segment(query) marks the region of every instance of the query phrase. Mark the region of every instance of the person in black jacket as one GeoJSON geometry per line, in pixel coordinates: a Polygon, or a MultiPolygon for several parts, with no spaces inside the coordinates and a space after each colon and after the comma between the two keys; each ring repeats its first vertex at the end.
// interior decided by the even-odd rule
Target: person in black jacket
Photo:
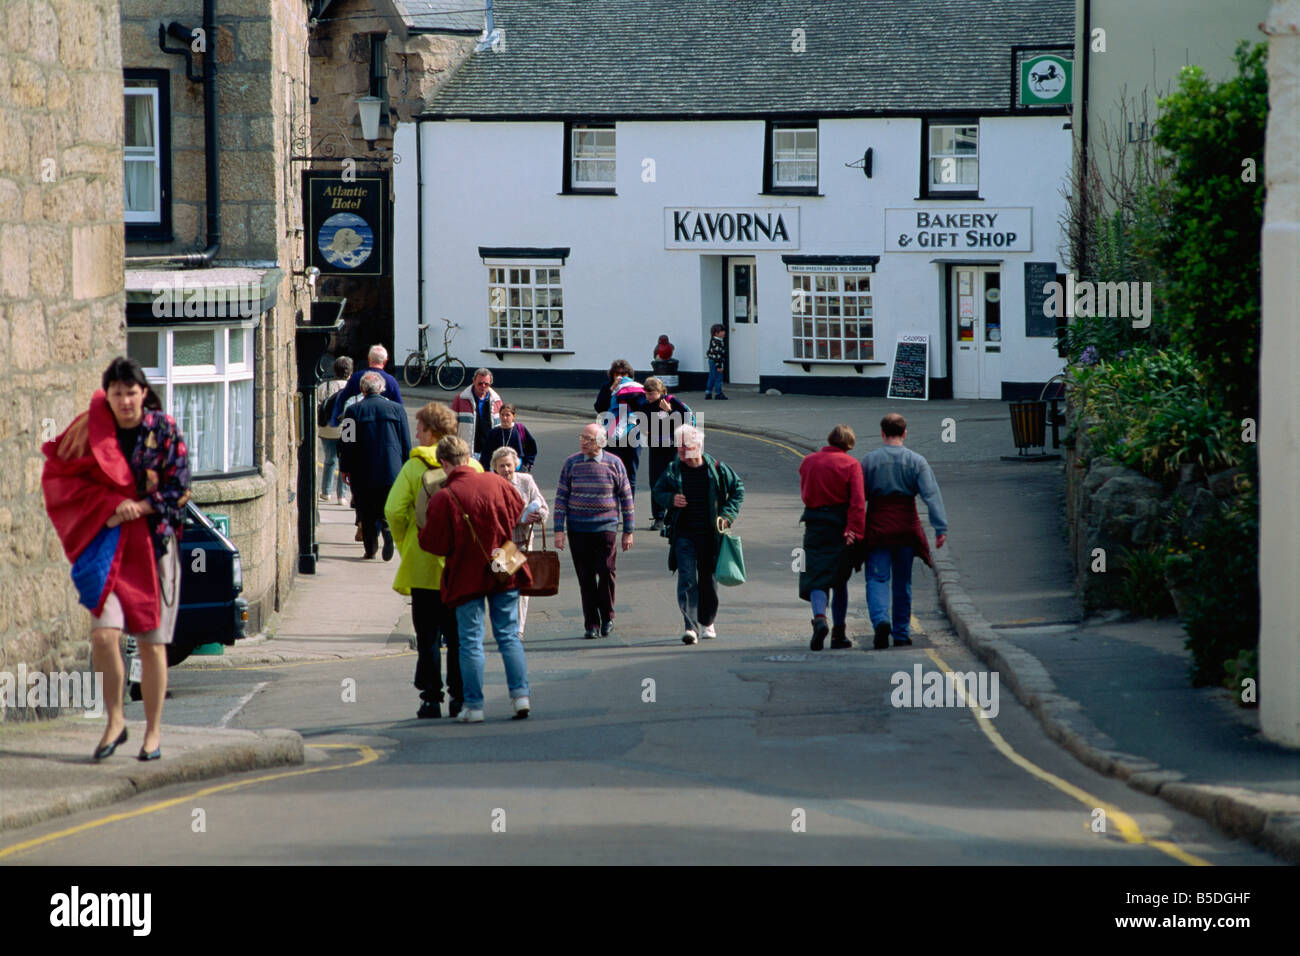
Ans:
{"type": "MultiPolygon", "coordinates": [[[[646,430],[649,447],[649,485],[652,490],[668,466],[677,456],[675,437],[678,426],[685,424],[694,424],[693,415],[689,407],[674,396],[667,393],[662,379],[650,376],[644,382],[645,394],[634,410],[645,416],[645,423],[641,427],[646,430]]],[[[666,507],[652,494],[652,530],[659,531],[663,529],[666,507]]]]}
{"type": "Polygon", "coordinates": [[[402,405],[382,397],[385,386],[383,377],[369,371],[360,379],[362,400],[349,407],[340,420],[340,470],[348,476],[361,523],[366,560],[374,558],[378,548],[378,536],[383,535],[383,560],[391,560],[395,549],[393,538],[384,519],[384,507],[391,488],[410,453],[411,441],[406,412],[402,405]]]}
{"type": "Polygon", "coordinates": [[[492,470],[491,463],[494,452],[503,447],[509,447],[516,452],[518,459],[518,470],[527,473],[531,472],[538,452],[536,440],[524,425],[515,421],[516,407],[511,403],[502,403],[499,413],[501,424],[489,430],[483,450],[478,459],[485,471],[492,470]]]}

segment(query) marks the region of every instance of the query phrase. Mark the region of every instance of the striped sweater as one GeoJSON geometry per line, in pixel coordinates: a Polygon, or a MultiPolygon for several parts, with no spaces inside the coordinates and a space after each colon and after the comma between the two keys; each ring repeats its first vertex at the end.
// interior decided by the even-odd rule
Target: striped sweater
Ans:
{"type": "Polygon", "coordinates": [[[568,457],[563,466],[554,500],[554,530],[558,533],[567,530],[577,532],[597,532],[618,531],[621,516],[623,533],[632,533],[634,528],[634,503],[630,485],[622,462],[613,454],[603,451],[598,459],[589,459],[581,453],[568,457]]]}

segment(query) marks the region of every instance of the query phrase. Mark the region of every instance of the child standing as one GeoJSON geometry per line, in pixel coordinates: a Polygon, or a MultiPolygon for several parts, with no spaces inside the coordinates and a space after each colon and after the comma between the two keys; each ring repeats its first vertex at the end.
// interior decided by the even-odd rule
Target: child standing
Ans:
{"type": "Polygon", "coordinates": [[[721,392],[725,359],[725,342],[726,330],[723,324],[714,324],[711,329],[711,340],[706,354],[709,364],[709,374],[706,386],[706,400],[716,398],[720,400],[726,400],[727,396],[721,392]]]}

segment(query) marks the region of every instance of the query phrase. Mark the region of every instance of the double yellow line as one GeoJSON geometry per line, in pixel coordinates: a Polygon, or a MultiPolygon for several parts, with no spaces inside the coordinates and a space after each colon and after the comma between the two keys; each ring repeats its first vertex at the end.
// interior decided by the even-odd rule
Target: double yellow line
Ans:
{"type": "Polygon", "coordinates": [[[190,794],[158,802],[133,810],[114,814],[10,846],[0,850],[0,859],[4,859],[63,838],[118,822],[140,817],[191,802],[207,796],[237,789],[255,784],[325,772],[331,772],[358,767],[377,761],[379,755],[374,749],[366,745],[340,744],[307,744],[314,749],[345,749],[357,751],[360,755],[357,760],[344,764],[282,772],[211,786],[190,794]]]}

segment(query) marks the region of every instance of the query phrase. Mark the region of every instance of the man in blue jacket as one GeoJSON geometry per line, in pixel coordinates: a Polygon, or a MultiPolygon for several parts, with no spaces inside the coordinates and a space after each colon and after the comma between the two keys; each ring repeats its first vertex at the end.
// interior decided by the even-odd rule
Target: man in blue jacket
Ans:
{"type": "Polygon", "coordinates": [[[410,452],[411,442],[406,412],[402,406],[381,396],[385,386],[383,378],[373,370],[364,374],[359,382],[363,399],[347,409],[340,423],[340,470],[348,477],[362,531],[366,559],[373,559],[378,549],[378,536],[383,535],[383,560],[390,561],[394,552],[394,542],[384,517],[384,507],[390,491],[410,452]]]}
{"type": "Polygon", "coordinates": [[[342,418],[349,399],[361,393],[360,384],[361,379],[365,374],[375,373],[380,376],[385,386],[384,393],[385,397],[401,406],[403,401],[397,380],[383,369],[388,359],[388,354],[383,345],[378,344],[371,347],[368,354],[368,368],[356,370],[336,398],[330,426],[337,427],[342,418]]]}

